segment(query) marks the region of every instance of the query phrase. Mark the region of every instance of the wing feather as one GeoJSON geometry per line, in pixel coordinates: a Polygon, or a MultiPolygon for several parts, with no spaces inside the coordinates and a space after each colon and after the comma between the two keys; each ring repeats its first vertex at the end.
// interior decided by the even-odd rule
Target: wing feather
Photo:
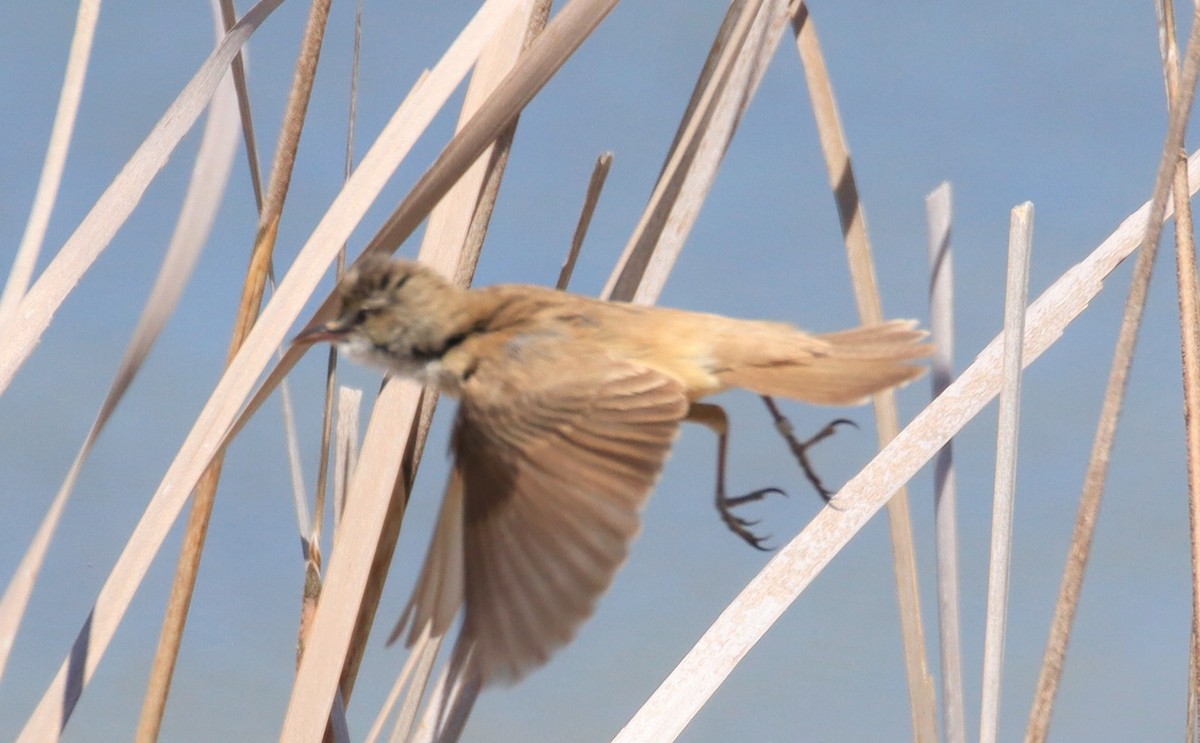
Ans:
{"type": "Polygon", "coordinates": [[[473,648],[470,661],[481,680],[516,679],[547,660],[555,649],[570,640],[614,577],[640,527],[639,513],[657,477],[689,405],[682,384],[658,372],[629,362],[613,360],[600,349],[563,348],[561,343],[526,341],[517,360],[498,353],[480,364],[464,387],[453,443],[457,471],[463,480],[463,558],[465,611],[460,646],[473,648]]]}

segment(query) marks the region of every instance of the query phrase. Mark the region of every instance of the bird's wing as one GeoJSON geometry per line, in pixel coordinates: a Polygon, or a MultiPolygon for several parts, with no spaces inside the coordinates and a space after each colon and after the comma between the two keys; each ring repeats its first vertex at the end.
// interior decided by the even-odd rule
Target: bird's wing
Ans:
{"type": "Polygon", "coordinates": [[[429,636],[439,641],[445,634],[463,602],[463,573],[462,524],[463,494],[462,481],[457,470],[451,470],[443,498],[439,515],[423,567],[411,597],[388,638],[389,645],[408,629],[407,645],[412,648],[427,628],[429,636]]]}
{"type": "MultiPolygon", "coordinates": [[[[518,335],[495,353],[484,355],[462,386],[462,400],[452,441],[456,474],[462,482],[462,593],[466,606],[459,651],[471,650],[471,664],[481,680],[515,679],[547,660],[553,650],[569,641],[610,584],[640,526],[639,512],[658,476],[689,405],[680,382],[632,362],[611,359],[602,349],[554,338],[518,335]]],[[[433,591],[413,596],[415,617],[429,617],[444,631],[449,619],[421,602],[437,601],[433,591]]],[[[423,574],[421,584],[456,586],[454,580],[423,574]]]]}

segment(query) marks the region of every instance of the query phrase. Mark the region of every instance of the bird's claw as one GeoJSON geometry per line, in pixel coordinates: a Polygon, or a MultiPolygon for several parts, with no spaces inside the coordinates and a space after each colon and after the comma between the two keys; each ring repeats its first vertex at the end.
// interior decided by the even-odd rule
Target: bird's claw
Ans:
{"type": "Polygon", "coordinates": [[[744,495],[735,497],[727,497],[722,499],[726,508],[735,507],[748,503],[758,501],[773,493],[781,495],[786,497],[786,492],[779,488],[775,487],[768,487],[753,491],[744,495]]]}
{"type": "Polygon", "coordinates": [[[719,492],[717,499],[717,507],[722,519],[729,529],[751,546],[762,551],[771,551],[772,548],[764,546],[765,542],[770,539],[770,535],[760,536],[754,533],[749,527],[756,525],[760,521],[745,519],[733,513],[732,509],[745,504],[758,501],[773,493],[786,496],[783,490],[773,487],[769,487],[753,491],[744,495],[735,497],[728,497],[719,492]]]}
{"type": "Polygon", "coordinates": [[[848,425],[858,429],[856,422],[846,418],[840,418],[832,421],[812,436],[802,441],[798,440],[793,436],[785,436],[789,447],[800,465],[807,479],[825,502],[830,503],[836,491],[826,487],[815,471],[807,456],[808,449],[823,440],[831,436],[836,432],[836,428],[841,425],[848,425]]]}

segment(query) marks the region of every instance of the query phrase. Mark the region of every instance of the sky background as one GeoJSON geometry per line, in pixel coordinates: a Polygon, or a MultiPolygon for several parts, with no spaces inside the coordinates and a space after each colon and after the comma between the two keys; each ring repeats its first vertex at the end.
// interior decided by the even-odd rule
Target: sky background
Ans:
{"type": "MultiPolygon", "coordinates": [[[[886,315],[928,320],[925,196],[944,180],[954,184],[957,368],[963,369],[1001,328],[1009,209],[1029,199],[1036,207],[1030,295],[1036,297],[1149,197],[1165,127],[1164,93],[1152,4],[1018,1],[1009,3],[811,3],[866,205],[886,315]]],[[[1055,741],[1177,740],[1184,732],[1190,593],[1177,319],[1169,249],[1152,289],[1082,603],[1051,731],[1055,741]]],[[[721,2],[625,0],[523,113],[476,282],[553,283],[567,247],[595,156],[610,149],[616,158],[572,285],[580,293],[597,294],[640,216],[725,7],[721,2]]],[[[728,533],[712,508],[713,437],[696,427],[684,431],[651,503],[630,560],[577,640],[520,685],[483,694],[464,740],[554,741],[611,739],[767,558],[728,533]]],[[[0,690],[0,739],[12,738],[59,666],[111,566],[219,376],[256,222],[244,158],[240,154],[217,225],[180,306],[87,465],[48,558],[0,690]]],[[[659,303],[833,331],[857,323],[842,243],[794,44],[784,38],[659,303]]],[[[275,739],[290,694],[302,572],[277,400],[244,432],[230,451],[163,731],[163,741],[275,739]]],[[[751,652],[681,737],[684,741],[894,741],[911,736],[886,517],[881,513],[852,541],[751,652]]],[[[187,182],[198,138],[194,131],[147,192],[141,205],[65,304],[0,403],[0,576],[7,582],[96,413],[155,275],[187,182]]],[[[1130,274],[1124,264],[1088,310],[1025,376],[1001,739],[1023,734],[1130,274]]],[[[133,1],[103,5],[75,138],[39,270],[65,241],[213,46],[207,3],[133,1]]],[[[32,200],[58,95],[75,13],[70,3],[11,3],[0,30],[0,267],[10,265],[32,200]]],[[[422,69],[433,64],[476,7],[474,2],[366,2],[357,137],[361,156],[422,69]]],[[[286,267],[340,188],[351,60],[353,3],[335,3],[279,241],[276,264],[286,267]]],[[[118,742],[132,737],[179,544],[177,524],[74,715],[65,740],[118,742]]],[[[996,414],[992,404],[956,438],[968,736],[977,731],[996,414]]],[[[438,417],[350,714],[354,737],[363,736],[405,654],[382,640],[408,595],[444,482],[449,405],[438,417]]],[[[753,395],[723,395],[732,419],[731,491],[781,484],[792,494],[752,511],[781,545],[821,508],[753,395]]],[[[260,147],[269,162],[307,9],[295,0],[276,11],[250,43],[249,80],[260,147]]],[[[871,412],[785,406],[801,432],[849,414],[863,430],[844,429],[815,454],[827,482],[842,483],[871,457],[871,412]]],[[[357,252],[436,154],[452,130],[461,90],[409,157],[351,241],[357,252]]],[[[931,671],[938,670],[930,467],[910,487],[931,671]]],[[[308,487],[315,473],[324,354],[313,354],[292,374],[308,487]]],[[[929,398],[924,379],[899,394],[902,419],[911,418],[929,398]]],[[[378,375],[342,364],[341,380],[375,396],[378,375]]]]}

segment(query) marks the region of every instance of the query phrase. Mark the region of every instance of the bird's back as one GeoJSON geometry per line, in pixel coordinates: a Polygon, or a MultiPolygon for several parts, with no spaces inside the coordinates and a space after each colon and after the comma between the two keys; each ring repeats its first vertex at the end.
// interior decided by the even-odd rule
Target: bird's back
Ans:
{"type": "Polygon", "coordinates": [[[898,320],[826,334],[809,334],[785,323],[737,319],[713,314],[598,300],[540,287],[503,284],[479,291],[494,305],[493,322],[497,328],[559,333],[567,340],[603,347],[615,358],[636,361],[682,382],[693,401],[731,387],[742,387],[761,394],[820,404],[847,405],[860,403],[871,394],[916,379],[925,368],[912,362],[928,355],[930,347],[920,342],[926,335],[910,320],[898,320]]]}

